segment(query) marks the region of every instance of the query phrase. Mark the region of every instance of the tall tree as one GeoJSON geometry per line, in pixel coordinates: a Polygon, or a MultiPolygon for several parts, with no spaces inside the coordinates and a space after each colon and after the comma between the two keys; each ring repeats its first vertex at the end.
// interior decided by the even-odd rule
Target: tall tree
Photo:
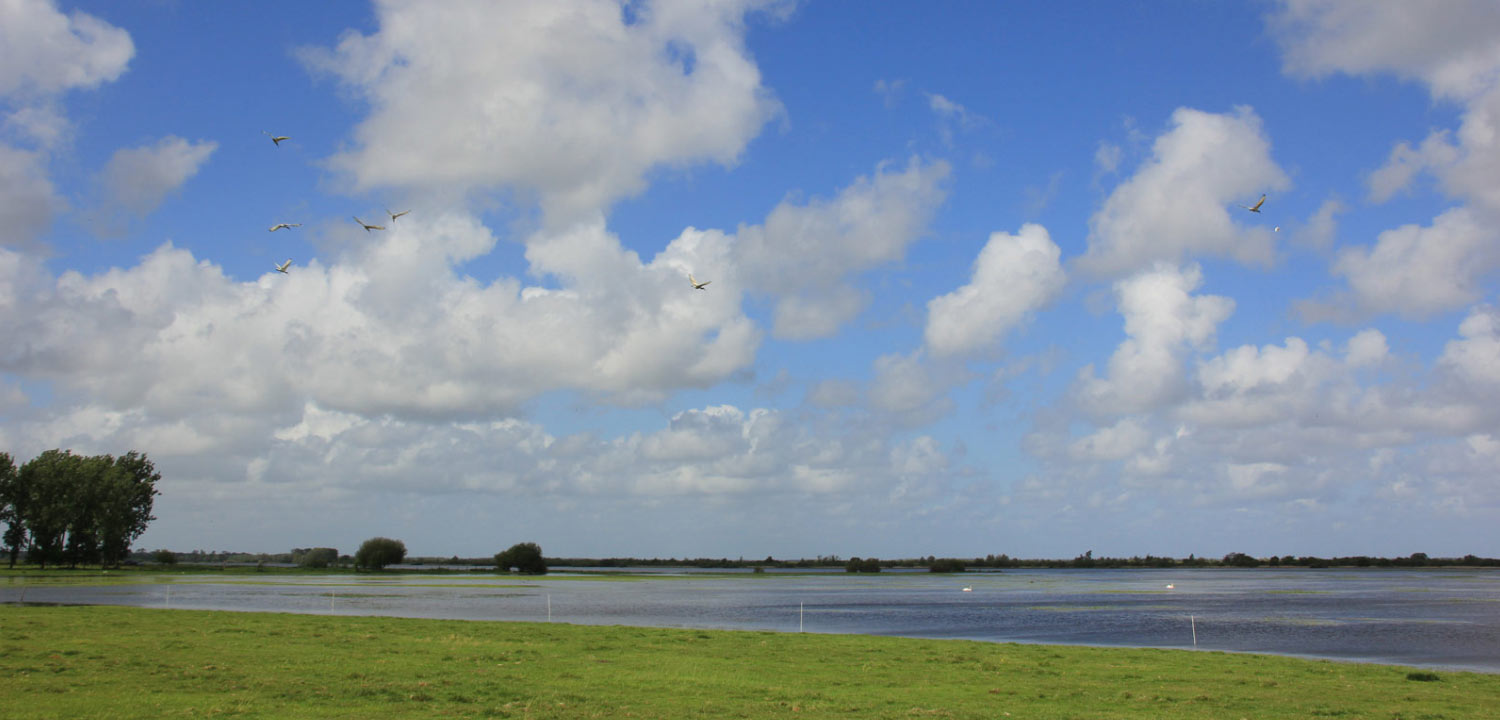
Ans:
{"type": "Polygon", "coordinates": [[[44,567],[50,562],[57,563],[65,560],[67,535],[74,513],[75,490],[77,479],[83,475],[83,458],[68,451],[55,449],[45,451],[22,466],[18,472],[25,496],[21,519],[29,533],[28,559],[44,567]]]}
{"type": "Polygon", "coordinates": [[[143,533],[150,521],[156,518],[151,514],[155,496],[159,494],[155,487],[161,477],[145,454],[132,451],[114,460],[101,490],[104,501],[97,525],[98,530],[100,562],[107,566],[117,565],[128,557],[132,543],[143,533]]]}
{"type": "Polygon", "coordinates": [[[147,527],[160,475],[146,455],[133,451],[117,459],[108,455],[80,456],[68,451],[53,449],[36,456],[7,479],[0,468],[0,518],[8,522],[4,540],[10,548],[12,567],[23,544],[27,547],[28,559],[45,567],[47,563],[118,565],[128,556],[131,544],[147,527]]]}
{"type": "Polygon", "coordinates": [[[0,521],[6,524],[3,541],[8,550],[10,567],[14,568],[17,561],[20,549],[27,539],[26,527],[21,517],[25,494],[22,489],[14,461],[8,453],[0,453],[0,521]]]}
{"type": "Polygon", "coordinates": [[[67,520],[64,556],[70,566],[100,562],[102,519],[111,512],[110,486],[114,484],[114,458],[108,455],[80,457],[74,467],[74,472],[68,483],[69,502],[66,511],[67,520]]]}

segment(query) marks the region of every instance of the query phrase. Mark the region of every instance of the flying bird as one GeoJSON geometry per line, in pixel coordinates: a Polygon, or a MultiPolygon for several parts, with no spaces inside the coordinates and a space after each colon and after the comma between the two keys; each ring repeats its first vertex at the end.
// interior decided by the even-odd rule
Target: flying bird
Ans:
{"type": "Polygon", "coordinates": [[[1265,202],[1266,198],[1264,193],[1257,202],[1252,206],[1247,206],[1241,205],[1239,206],[1251,212],[1259,213],[1261,205],[1265,202]]]}
{"type": "Polygon", "coordinates": [[[275,266],[276,271],[284,274],[288,274],[288,268],[292,263],[292,259],[287,259],[285,262],[279,265],[275,266]]]}
{"type": "Polygon", "coordinates": [[[708,281],[698,282],[690,272],[688,276],[690,283],[694,289],[706,291],[706,285],[710,284],[712,281],[708,281]]]}
{"type": "Polygon", "coordinates": [[[282,229],[288,229],[298,227],[300,227],[301,223],[278,223],[269,228],[270,233],[282,229]]]}
{"type": "Polygon", "coordinates": [[[393,222],[403,215],[409,214],[410,210],[403,211],[395,213],[391,213],[387,208],[386,212],[390,217],[393,222]]]}
{"type": "Polygon", "coordinates": [[[367,232],[373,230],[383,230],[387,229],[383,226],[367,224],[355,216],[353,219],[364,228],[367,232]]]}
{"type": "Polygon", "coordinates": [[[1279,233],[1280,228],[1278,227],[1280,226],[1276,226],[1273,231],[1279,233]]]}
{"type": "Polygon", "coordinates": [[[279,147],[280,142],[285,140],[290,139],[289,136],[277,136],[265,131],[262,133],[270,137],[274,144],[279,147]]]}

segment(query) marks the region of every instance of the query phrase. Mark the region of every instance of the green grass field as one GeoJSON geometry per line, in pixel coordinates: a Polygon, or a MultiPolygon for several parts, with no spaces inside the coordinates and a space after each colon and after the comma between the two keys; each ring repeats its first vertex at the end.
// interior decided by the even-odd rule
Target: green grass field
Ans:
{"type": "Polygon", "coordinates": [[[0,606],[0,718],[469,718],[680,718],[923,718],[1494,718],[1500,705],[1500,676],[1237,654],[1155,650],[1085,648],[854,636],[168,610],[97,606],[0,606]]]}

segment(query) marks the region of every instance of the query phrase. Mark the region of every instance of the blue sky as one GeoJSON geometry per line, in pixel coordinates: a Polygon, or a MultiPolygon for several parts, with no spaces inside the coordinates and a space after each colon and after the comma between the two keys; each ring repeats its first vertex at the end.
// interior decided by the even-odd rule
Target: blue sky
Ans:
{"type": "Polygon", "coordinates": [[[1500,311],[1493,305],[1500,258],[1500,11],[1491,2],[1037,3],[517,3],[131,4],[21,0],[0,5],[0,327],[0,447],[22,462],[45,449],[148,454],[163,473],[157,516],[139,546],[267,551],[318,545],[350,549],[374,534],[403,538],[413,554],[482,556],[527,539],[554,555],[716,556],[1129,555],[1500,553],[1492,530],[1500,514],[1500,311]]]}

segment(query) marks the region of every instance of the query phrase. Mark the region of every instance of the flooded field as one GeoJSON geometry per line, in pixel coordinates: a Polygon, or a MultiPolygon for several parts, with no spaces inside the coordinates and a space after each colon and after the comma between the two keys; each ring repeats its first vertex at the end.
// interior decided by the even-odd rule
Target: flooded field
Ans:
{"type": "Polygon", "coordinates": [[[1500,672],[1500,572],[1477,570],[1277,570],[1195,569],[1191,570],[1027,570],[949,575],[896,572],[866,575],[838,573],[735,575],[690,572],[641,575],[556,574],[539,578],[492,575],[377,574],[357,575],[131,575],[128,582],[101,584],[54,579],[11,579],[0,586],[0,601],[123,605],[221,610],[493,620],[840,633],[1066,644],[1241,651],[1500,672]]]}

